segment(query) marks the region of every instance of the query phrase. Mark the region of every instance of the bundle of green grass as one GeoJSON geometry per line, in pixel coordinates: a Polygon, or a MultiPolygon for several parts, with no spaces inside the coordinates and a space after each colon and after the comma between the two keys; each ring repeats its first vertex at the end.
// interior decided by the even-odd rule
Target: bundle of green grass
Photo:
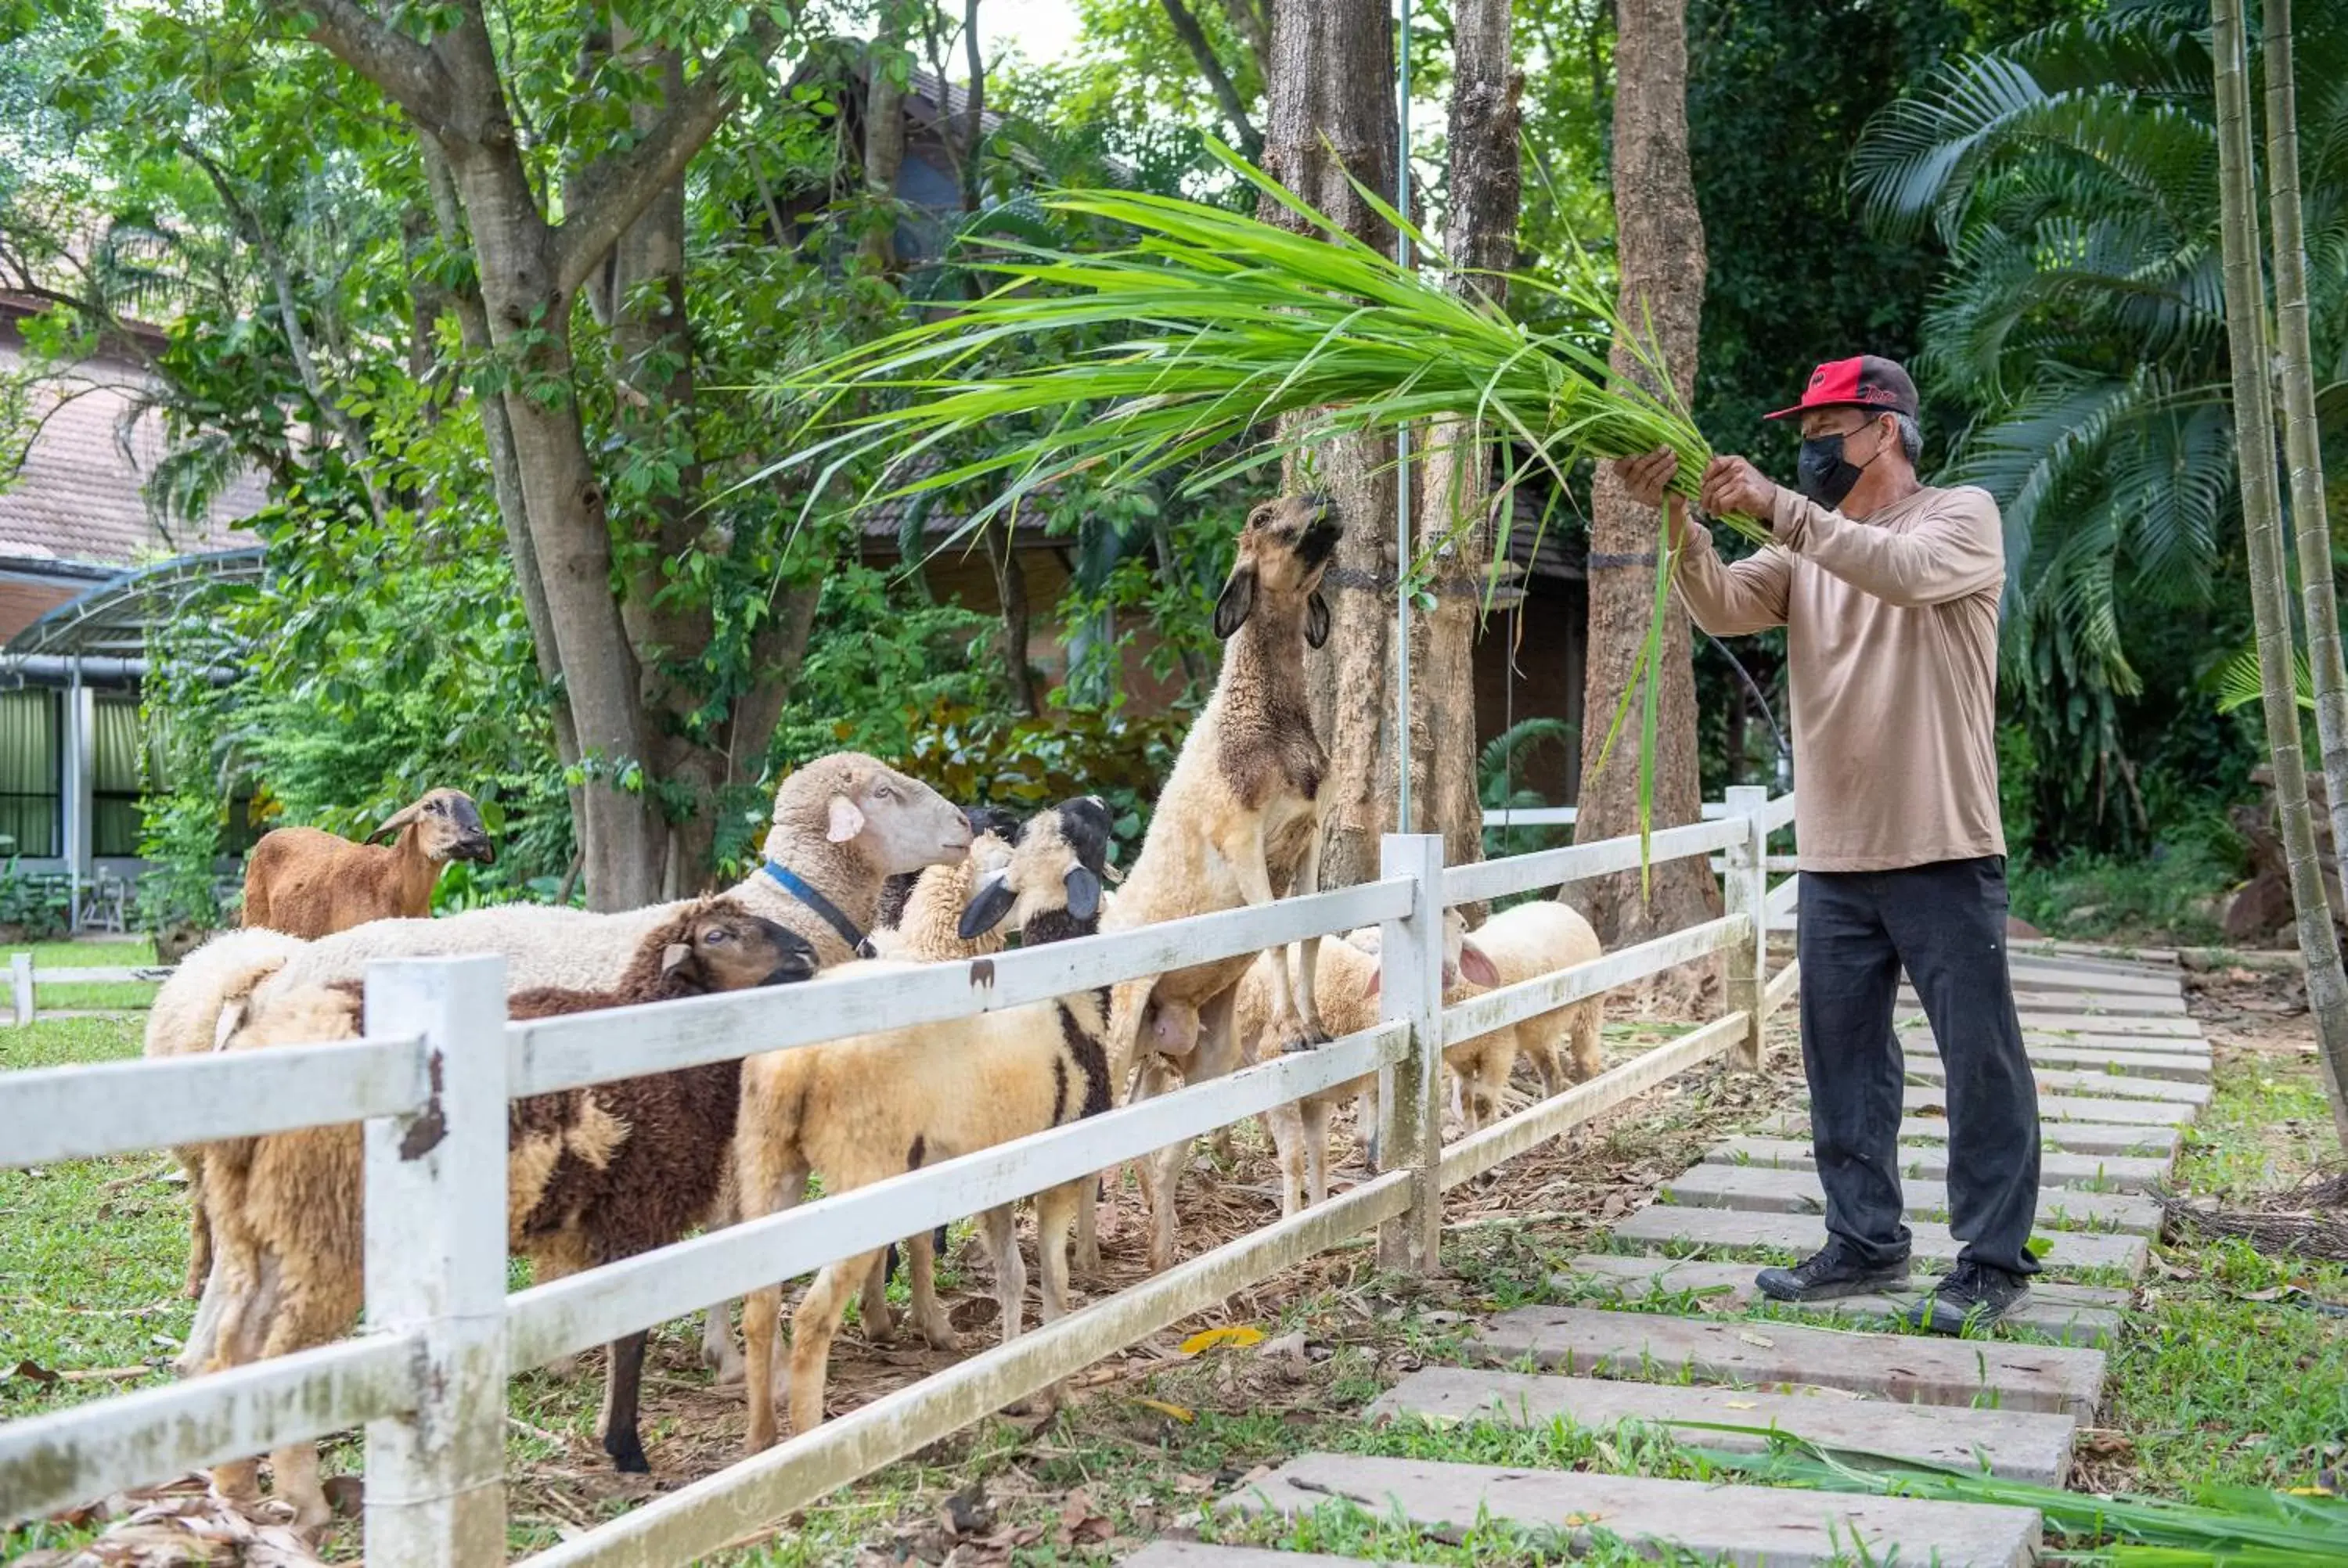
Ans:
{"type": "MultiPolygon", "coordinates": [[[[1539,293],[1594,331],[1582,338],[1531,331],[1478,293],[1460,294],[1365,244],[1225,149],[1216,152],[1245,184],[1296,217],[1302,231],[1186,200],[1117,190],[1057,190],[1038,199],[1047,212],[1099,222],[1131,237],[1121,249],[1086,254],[999,241],[970,268],[1000,286],[966,305],[784,378],[779,389],[812,410],[796,461],[881,472],[873,497],[911,496],[990,477],[1008,479],[973,520],[980,526],[1052,478],[1082,467],[1129,481],[1209,458],[1186,482],[1206,487],[1333,436],[1465,421],[1503,436],[1504,462],[1529,461],[1561,477],[1573,459],[1622,457],[1669,446],[1680,458],[1673,488],[1693,499],[1711,452],[1683,408],[1647,386],[1609,376],[1602,334],[1632,345],[1653,388],[1671,385],[1651,340],[1618,317],[1592,268],[1578,265],[1565,284],[1510,274],[1510,289],[1539,293]],[[991,351],[1052,333],[1108,336],[1073,357],[994,373],[983,367],[991,351]],[[914,462],[932,448],[1024,427],[1034,431],[949,466],[914,462]]],[[[1434,275],[1449,271],[1437,248],[1373,193],[1356,184],[1363,199],[1409,236],[1434,275]]]]}

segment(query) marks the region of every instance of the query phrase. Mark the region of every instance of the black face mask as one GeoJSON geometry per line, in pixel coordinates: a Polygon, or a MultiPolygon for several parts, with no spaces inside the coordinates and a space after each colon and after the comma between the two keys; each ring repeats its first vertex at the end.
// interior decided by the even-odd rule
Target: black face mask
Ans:
{"type": "Polygon", "coordinates": [[[1798,458],[1797,488],[1806,497],[1828,508],[1838,507],[1862,477],[1866,466],[1876,459],[1870,456],[1868,465],[1853,465],[1844,457],[1846,434],[1803,440],[1798,458]]]}

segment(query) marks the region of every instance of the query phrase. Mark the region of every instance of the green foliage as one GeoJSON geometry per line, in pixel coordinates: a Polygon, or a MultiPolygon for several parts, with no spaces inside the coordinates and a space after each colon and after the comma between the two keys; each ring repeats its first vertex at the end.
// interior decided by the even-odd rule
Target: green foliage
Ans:
{"type": "Polygon", "coordinates": [[[2155,941],[2197,946],[2216,945],[2223,939],[2218,917],[2221,897],[2245,876],[2245,847],[2222,815],[2177,813],[2184,824],[2146,852],[2115,856],[2078,850],[2051,862],[2018,867],[2011,884],[2013,914],[2052,937],[2074,940],[2155,941]]]}
{"type": "Polygon", "coordinates": [[[1029,719],[987,710],[941,705],[914,718],[911,747],[887,759],[962,804],[995,804],[1029,811],[1085,793],[1100,796],[1112,811],[1117,859],[1128,863],[1147,826],[1148,810],[1175,761],[1190,717],[1179,711],[1141,719],[1101,711],[1073,711],[1029,719]]]}
{"type": "MultiPolygon", "coordinates": [[[[2204,0],[2128,0],[2095,14],[2056,21],[2000,48],[1952,61],[1872,121],[1852,160],[1852,188],[1879,239],[1937,235],[1952,254],[1925,320],[1926,374],[1966,415],[1951,477],[1987,486],[2002,502],[2008,538],[2004,674],[2053,773],[2041,815],[2071,839],[2142,845],[2147,825],[2130,808],[2131,772],[2148,763],[2207,674],[2207,649],[2241,643],[2238,501],[2218,255],[2212,87],[2204,0]]],[[[2348,256],[2342,249],[2347,114],[2348,15],[2322,6],[2297,16],[2316,362],[2334,365],[2348,337],[2348,256]]],[[[2222,728],[2195,740],[2238,743],[2240,732],[2222,728]]]]}
{"type": "MultiPolygon", "coordinates": [[[[1550,804],[1538,791],[1512,783],[1522,772],[1524,754],[1548,743],[1570,749],[1578,736],[1572,724],[1550,716],[1523,719],[1485,743],[1478,757],[1478,790],[1479,804],[1487,816],[1505,808],[1533,809],[1550,804]]],[[[1539,826],[1515,826],[1483,830],[1483,853],[1488,859],[1536,851],[1569,842],[1570,828],[1539,826]]]]}
{"type": "Polygon", "coordinates": [[[64,936],[69,926],[69,889],[63,878],[22,872],[17,856],[11,856],[0,871],[0,927],[15,927],[26,940],[38,941],[64,936]]]}

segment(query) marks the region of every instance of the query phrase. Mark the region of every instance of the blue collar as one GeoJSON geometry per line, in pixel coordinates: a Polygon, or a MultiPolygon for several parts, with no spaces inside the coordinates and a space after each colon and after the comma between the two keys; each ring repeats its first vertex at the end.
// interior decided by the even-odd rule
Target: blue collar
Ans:
{"type": "Polygon", "coordinates": [[[827,923],[840,938],[854,957],[870,957],[868,938],[839,908],[815,888],[778,862],[769,859],[764,863],[763,869],[775,882],[827,923]]]}

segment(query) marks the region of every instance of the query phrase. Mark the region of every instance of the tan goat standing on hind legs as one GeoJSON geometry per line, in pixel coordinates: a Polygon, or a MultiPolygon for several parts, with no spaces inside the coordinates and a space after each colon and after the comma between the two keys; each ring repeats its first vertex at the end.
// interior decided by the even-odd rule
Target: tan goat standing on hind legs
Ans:
{"type": "MultiPolygon", "coordinates": [[[[1254,508],[1239,539],[1236,562],[1214,610],[1214,629],[1227,647],[1214,692],[1191,729],[1157,805],[1143,847],[1101,924],[1107,932],[1250,906],[1317,890],[1321,835],[1320,791],[1328,760],[1313,727],[1305,678],[1305,652],[1327,641],[1331,612],[1318,590],[1343,529],[1327,499],[1318,496],[1288,496],[1254,508]]],[[[1220,1076],[1236,1065],[1232,994],[1256,956],[1243,954],[1116,987],[1111,1030],[1112,1064],[1121,1084],[1132,1076],[1136,1096],[1220,1076]]],[[[1325,1041],[1314,996],[1318,938],[1299,944],[1297,985],[1283,964],[1272,971],[1270,1031],[1284,1050],[1325,1041]]],[[[1149,1256],[1154,1270],[1170,1267],[1175,1253],[1175,1188],[1190,1155],[1187,1142],[1138,1162],[1151,1217],[1149,1256]]],[[[1082,1183],[1076,1262],[1087,1273],[1099,1267],[1092,1215],[1093,1183],[1082,1183]]]]}

